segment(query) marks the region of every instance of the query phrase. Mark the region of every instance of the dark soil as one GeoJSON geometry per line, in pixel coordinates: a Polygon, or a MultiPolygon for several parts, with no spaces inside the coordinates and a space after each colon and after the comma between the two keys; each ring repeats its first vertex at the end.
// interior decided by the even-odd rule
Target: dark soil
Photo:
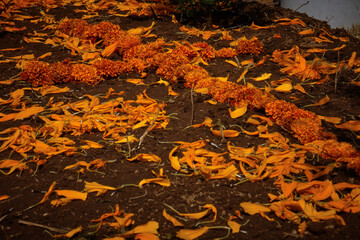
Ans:
{"type": "MultiPolygon", "coordinates": [[[[102,214],[112,212],[117,204],[127,213],[134,213],[135,227],[151,220],[159,222],[159,239],[176,239],[176,233],[180,228],[174,226],[162,216],[163,209],[174,216],[176,214],[163,204],[169,205],[181,212],[199,212],[205,204],[212,204],[217,208],[218,216],[215,222],[198,226],[227,226],[226,221],[239,210],[242,216],[235,221],[242,224],[240,233],[230,234],[227,239],[357,239],[359,235],[360,214],[339,213],[347,225],[342,226],[333,221],[310,222],[303,237],[298,234],[296,224],[277,218],[274,213],[268,215],[276,220],[271,222],[257,214],[251,216],[243,212],[240,206],[240,202],[269,203],[268,193],[278,194],[280,190],[273,185],[274,179],[236,184],[238,181],[223,179],[206,181],[201,175],[185,176],[175,171],[170,165],[168,156],[177,141],[191,142],[203,139],[208,141],[206,149],[220,153],[227,151],[227,140],[236,146],[249,147],[264,144],[267,140],[241,133],[238,137],[226,139],[213,135],[208,127],[188,128],[193,123],[202,123],[207,116],[229,129],[236,129],[230,125],[240,125],[251,131],[256,129],[245,122],[253,114],[265,115],[263,111],[249,110],[242,118],[233,119],[229,117],[229,103],[212,105],[204,101],[212,99],[209,95],[192,92],[180,82],[171,84],[172,89],[180,95],[175,97],[168,95],[168,88],[162,84],[149,84],[159,80],[159,76],[151,70],[144,79],[145,85],[137,85],[124,81],[129,78],[140,78],[139,74],[132,73],[104,81],[94,86],[76,83],[61,83],[58,87],[69,87],[71,92],[41,96],[30,90],[24,93],[28,100],[44,107],[53,96],[55,101],[76,102],[85,94],[95,95],[104,94],[112,87],[116,92],[124,91],[124,99],[134,99],[145,90],[148,96],[160,102],[164,101],[166,114],[173,116],[165,130],[150,131],[139,148],[131,152],[131,156],[141,153],[154,153],[162,159],[161,163],[127,161],[124,152],[128,151],[127,144],[116,146],[103,140],[101,133],[95,131],[78,136],[65,135],[80,145],[80,140],[91,140],[106,145],[101,149],[90,149],[85,152],[71,156],[60,154],[47,159],[47,163],[39,168],[35,174],[28,170],[16,171],[9,175],[0,174],[0,195],[9,195],[8,199],[0,201],[0,239],[51,239],[50,233],[58,233],[30,224],[20,224],[19,219],[67,231],[82,225],[83,229],[73,239],[101,239],[114,236],[124,230],[115,230],[105,226],[97,232],[91,219],[98,219],[102,214]],[[164,173],[171,181],[171,187],[165,187],[155,184],[147,184],[139,188],[130,186],[98,196],[90,192],[86,201],[73,201],[63,206],[54,207],[47,201],[28,210],[24,210],[40,201],[52,183],[56,181],[56,189],[84,190],[84,181],[116,187],[126,184],[138,184],[142,179],[153,178],[152,170],[158,173],[160,168],[164,168],[164,173]],[[66,166],[82,161],[89,162],[96,159],[106,160],[108,164],[96,171],[78,173],[77,169],[63,170],[66,166]]],[[[305,108],[322,116],[340,117],[344,121],[360,119],[360,88],[349,82],[357,77],[352,71],[344,71],[340,73],[335,89],[335,75],[326,83],[317,85],[303,84],[309,95],[294,90],[289,93],[271,92],[278,98],[295,103],[299,108],[318,101],[328,94],[330,102],[322,106],[305,108]]],[[[316,47],[330,49],[341,46],[341,41],[317,44],[298,34],[303,28],[297,24],[256,30],[243,26],[230,30],[234,39],[244,36],[248,38],[257,37],[264,46],[264,52],[258,56],[238,56],[239,62],[251,58],[257,61],[265,55],[270,55],[277,49],[291,49],[295,44],[303,49],[316,47]],[[278,34],[282,38],[273,38],[278,34]]],[[[248,16],[259,26],[272,25],[275,18],[299,18],[308,25],[317,28],[326,27],[335,36],[350,37],[346,47],[338,52],[329,52],[319,56],[330,62],[348,60],[352,52],[360,50],[360,40],[349,35],[342,29],[330,29],[325,23],[287,9],[253,3],[242,6],[241,14],[248,16]]],[[[16,28],[26,26],[26,30],[14,32],[2,31],[0,38],[0,49],[22,47],[22,50],[1,52],[6,57],[33,54],[37,57],[47,52],[53,53],[43,61],[58,62],[69,58],[73,61],[80,61],[82,56],[71,56],[69,49],[38,43],[25,43],[23,37],[35,31],[49,33],[53,30],[42,30],[46,22],[33,23],[29,20],[20,21],[14,20],[16,28]]],[[[169,17],[157,17],[135,18],[110,15],[105,11],[99,11],[99,16],[86,21],[91,22],[109,21],[118,25],[125,30],[141,26],[149,27],[155,21],[152,32],[167,42],[185,40],[191,43],[204,41],[201,37],[187,35],[179,30],[182,24],[172,23],[169,17]]],[[[261,88],[266,86],[266,82],[253,82],[250,77],[257,77],[264,73],[273,73],[269,81],[289,77],[294,85],[301,82],[297,77],[282,74],[278,65],[269,59],[263,66],[251,69],[246,75],[247,81],[261,88]]],[[[229,76],[229,81],[236,81],[243,70],[226,63],[224,59],[217,58],[204,67],[212,76],[221,77],[229,76]]],[[[342,182],[360,183],[360,179],[354,171],[343,166],[335,169],[320,180],[331,179],[333,183],[342,182]]],[[[360,141],[352,131],[336,129],[332,123],[323,122],[326,131],[336,134],[339,141],[348,142],[359,150],[360,141]]],[[[51,9],[47,14],[54,15],[57,22],[65,17],[80,18],[84,14],[76,10],[86,8],[67,5],[51,9]]],[[[22,120],[0,122],[0,131],[21,125],[40,126],[44,123],[36,116],[22,120]]],[[[0,80],[7,80],[21,73],[14,62],[0,64],[0,80]]],[[[31,85],[23,81],[16,81],[9,85],[1,84],[0,97],[6,100],[12,91],[31,85]]],[[[227,229],[211,229],[199,239],[211,239],[227,236],[227,229]]],[[[228,46],[230,41],[219,40],[220,35],[216,35],[205,41],[216,49],[228,46]]],[[[39,16],[43,8],[38,6],[19,10],[22,15],[39,16]]],[[[196,228],[195,224],[201,221],[211,221],[213,216],[209,215],[205,219],[195,220],[179,219],[185,224],[185,228],[196,228]]],[[[0,159],[22,159],[19,154],[6,150],[0,153],[0,159]]],[[[271,132],[279,131],[293,143],[299,142],[280,126],[272,126],[271,132]]],[[[131,132],[139,139],[147,128],[141,128],[131,132]]],[[[13,112],[8,105],[1,105],[0,112],[6,114],[13,112]]],[[[326,165],[327,160],[319,159],[318,165],[326,165]]],[[[30,169],[35,170],[35,163],[28,163],[30,169]]],[[[50,200],[57,199],[56,194],[51,194],[50,200]]],[[[111,56],[114,61],[121,56],[111,56]]],[[[154,37],[143,41],[155,41],[154,37]]],[[[137,147],[135,141],[130,148],[137,147]]],[[[229,22],[223,25],[230,28],[229,22]]]]}

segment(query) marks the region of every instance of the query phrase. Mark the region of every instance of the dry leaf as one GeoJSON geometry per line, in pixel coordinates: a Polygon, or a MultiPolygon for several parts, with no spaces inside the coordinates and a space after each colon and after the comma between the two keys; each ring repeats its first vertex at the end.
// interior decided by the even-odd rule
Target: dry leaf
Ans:
{"type": "Polygon", "coordinates": [[[55,180],[49,188],[47,192],[44,196],[39,203],[40,204],[48,200],[49,197],[54,190],[56,185],[56,184],[55,180]]]}
{"type": "Polygon", "coordinates": [[[165,178],[153,178],[149,179],[144,179],[140,181],[138,185],[141,186],[145,184],[152,183],[158,184],[162,186],[168,187],[171,186],[171,183],[169,179],[165,178]]]}
{"type": "Polygon", "coordinates": [[[80,226],[77,228],[72,230],[65,234],[61,234],[53,236],[56,238],[62,237],[71,238],[76,234],[82,231],[82,226],[80,226]]]}
{"type": "Polygon", "coordinates": [[[306,106],[320,106],[325,104],[329,102],[330,99],[327,94],[324,98],[320,99],[317,103],[308,105],[306,106]]]}
{"type": "Polygon", "coordinates": [[[253,80],[257,81],[261,81],[266,80],[270,78],[272,74],[270,73],[263,73],[260,77],[252,78],[253,80]]]}
{"type": "Polygon", "coordinates": [[[235,109],[236,110],[232,111],[231,110],[230,108],[229,111],[230,117],[234,119],[235,118],[241,117],[242,116],[246,113],[247,109],[247,105],[244,105],[240,107],[235,109]]]}
{"type": "Polygon", "coordinates": [[[188,240],[192,240],[197,238],[204,234],[208,231],[209,227],[205,227],[207,226],[197,229],[182,229],[177,232],[176,236],[181,239],[188,240]]]}
{"type": "Polygon", "coordinates": [[[123,234],[122,235],[122,236],[126,236],[136,234],[145,233],[158,234],[157,228],[158,230],[159,226],[158,222],[154,221],[150,221],[145,224],[137,226],[133,229],[123,234]]]}
{"type": "Polygon", "coordinates": [[[341,122],[341,118],[336,117],[332,117],[322,116],[318,115],[318,117],[322,120],[324,120],[331,123],[335,124],[339,124],[341,122]]]}
{"type": "Polygon", "coordinates": [[[251,215],[253,215],[262,212],[270,212],[271,210],[271,209],[262,205],[254,203],[248,202],[242,202],[240,205],[244,210],[247,213],[251,215]]]}
{"type": "Polygon", "coordinates": [[[173,225],[173,226],[177,227],[178,226],[185,226],[175,218],[168,214],[164,208],[163,213],[164,218],[171,222],[173,225]]]}
{"type": "Polygon", "coordinates": [[[97,196],[101,195],[105,193],[109,190],[116,190],[116,188],[110,186],[106,186],[98,183],[96,182],[89,182],[85,181],[85,185],[84,192],[90,193],[91,192],[97,192],[97,196]]]}
{"type": "Polygon", "coordinates": [[[154,154],[149,154],[141,153],[132,158],[128,158],[127,160],[130,161],[138,160],[139,161],[156,162],[161,162],[161,158],[154,154]]]}
{"type": "Polygon", "coordinates": [[[0,201],[2,201],[7,199],[10,197],[7,195],[0,195],[0,201]]]}
{"type": "Polygon", "coordinates": [[[298,32],[298,34],[303,35],[310,35],[315,33],[315,30],[313,29],[308,29],[298,32]]]}
{"type": "Polygon", "coordinates": [[[172,96],[177,96],[180,94],[175,92],[174,92],[171,87],[172,86],[168,86],[168,94],[172,96]]]}
{"type": "Polygon", "coordinates": [[[335,127],[342,129],[345,129],[353,131],[360,131],[360,121],[358,120],[352,120],[350,121],[349,121],[339,125],[335,125],[335,127]]]}
{"type": "Polygon", "coordinates": [[[239,136],[240,133],[238,131],[234,130],[221,130],[223,131],[217,130],[213,130],[212,128],[210,129],[213,134],[217,136],[226,137],[235,137],[239,136]]]}
{"type": "Polygon", "coordinates": [[[107,57],[113,54],[116,50],[119,44],[116,40],[115,42],[108,46],[101,52],[101,56],[103,57],[107,57]]]}
{"type": "Polygon", "coordinates": [[[290,92],[292,89],[293,88],[291,83],[285,83],[275,88],[274,90],[278,92],[290,92]]]}
{"type": "Polygon", "coordinates": [[[296,84],[293,88],[301,92],[306,94],[306,93],[305,89],[299,84],[296,84]]]}
{"type": "Polygon", "coordinates": [[[143,80],[141,79],[127,79],[126,81],[130,83],[131,83],[135,84],[140,85],[144,84],[143,80]]]}
{"type": "Polygon", "coordinates": [[[233,234],[234,233],[238,233],[240,230],[241,225],[238,223],[234,221],[230,220],[229,221],[228,219],[227,224],[231,229],[233,234]]]}

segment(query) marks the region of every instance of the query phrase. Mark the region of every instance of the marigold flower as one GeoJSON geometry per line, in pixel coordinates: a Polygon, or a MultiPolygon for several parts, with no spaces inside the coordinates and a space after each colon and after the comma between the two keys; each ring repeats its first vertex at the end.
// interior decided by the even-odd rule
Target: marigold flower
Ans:
{"type": "Polygon", "coordinates": [[[125,71],[128,72],[136,72],[140,73],[142,72],[146,69],[148,65],[144,60],[136,58],[133,58],[125,62],[125,71]]]}
{"type": "Polygon", "coordinates": [[[116,42],[118,43],[117,48],[119,54],[123,54],[125,51],[141,43],[141,37],[137,35],[129,34],[127,32],[120,30],[110,30],[104,35],[103,42],[104,46],[108,46],[116,42]]]}
{"type": "Polygon", "coordinates": [[[246,54],[257,55],[264,51],[262,43],[255,37],[253,37],[249,40],[245,38],[247,37],[242,37],[244,38],[240,38],[237,42],[237,46],[236,50],[238,54],[246,54]]]}
{"type": "Polygon", "coordinates": [[[303,110],[298,108],[295,104],[287,102],[283,100],[276,100],[270,102],[265,106],[265,110],[268,116],[269,116],[277,123],[275,124],[281,125],[287,128],[289,128],[292,121],[296,119],[303,118],[310,118],[317,122],[319,121],[319,120],[315,113],[313,113],[309,111],[303,110]]]}
{"type": "Polygon", "coordinates": [[[31,61],[27,62],[23,70],[20,74],[21,79],[26,81],[30,83],[35,86],[42,85],[50,85],[54,84],[53,75],[51,72],[50,66],[48,63],[40,61],[31,61]]]}
{"type": "Polygon", "coordinates": [[[85,32],[85,33],[86,38],[93,38],[97,40],[98,39],[103,39],[108,32],[114,32],[121,31],[120,26],[107,21],[104,21],[94,25],[89,26],[85,32]]]}
{"type": "Polygon", "coordinates": [[[215,49],[207,43],[205,42],[199,42],[192,44],[192,46],[200,49],[197,51],[202,58],[206,61],[208,61],[214,58],[215,58],[215,49]]]}
{"type": "Polygon", "coordinates": [[[171,53],[166,53],[165,55],[161,55],[159,59],[157,60],[163,60],[159,62],[158,61],[159,66],[156,72],[157,74],[161,75],[170,80],[175,81],[176,79],[176,71],[177,67],[190,62],[189,58],[183,55],[179,55],[171,53]]]}
{"type": "Polygon", "coordinates": [[[222,48],[216,51],[215,53],[216,57],[227,58],[232,58],[236,56],[237,55],[237,51],[235,49],[228,47],[226,48],[222,48]]]}
{"type": "Polygon", "coordinates": [[[321,120],[318,118],[305,118],[301,117],[301,118],[295,120],[291,122],[290,127],[291,131],[294,133],[294,137],[296,137],[302,144],[312,142],[321,139],[321,131],[322,133],[321,120]]]}
{"type": "Polygon", "coordinates": [[[61,21],[58,26],[58,30],[63,33],[67,34],[67,35],[76,37],[80,37],[84,36],[85,31],[89,28],[89,25],[85,20],[81,19],[70,19],[66,18],[62,20],[61,21]]]}
{"type": "Polygon", "coordinates": [[[68,59],[61,62],[57,62],[50,65],[50,69],[54,83],[60,83],[64,82],[64,83],[68,82],[73,81],[73,77],[71,76],[71,72],[72,66],[68,63],[70,63],[70,60],[68,59]]]}
{"type": "Polygon", "coordinates": [[[190,61],[197,56],[198,56],[198,52],[191,47],[192,46],[184,45],[178,45],[180,46],[176,46],[172,51],[172,54],[177,55],[183,55],[187,57],[190,61]]]}
{"type": "Polygon", "coordinates": [[[140,44],[133,47],[124,51],[123,58],[124,60],[128,60],[132,58],[136,58],[141,59],[147,61],[151,58],[157,54],[163,52],[162,47],[165,43],[165,41],[161,38],[154,41],[156,42],[152,42],[145,44],[140,44]]]}
{"type": "Polygon", "coordinates": [[[97,70],[94,66],[83,64],[74,64],[72,67],[71,76],[75,79],[73,80],[77,81],[89,84],[89,85],[93,85],[98,83],[103,79],[97,74],[97,70]]]}
{"type": "Polygon", "coordinates": [[[351,144],[344,142],[339,142],[335,140],[327,140],[323,146],[323,150],[321,154],[322,157],[327,158],[338,159],[342,157],[346,158],[355,156],[358,154],[351,144]]]}
{"type": "Polygon", "coordinates": [[[200,83],[200,80],[206,79],[210,77],[209,73],[204,69],[198,66],[187,64],[189,65],[184,65],[181,67],[177,69],[178,73],[178,75],[180,78],[182,73],[185,81],[184,85],[186,87],[193,88],[191,87],[202,88],[206,86],[200,86],[199,81],[200,83]]]}
{"type": "Polygon", "coordinates": [[[94,62],[93,65],[97,70],[98,75],[106,77],[114,77],[123,72],[124,72],[125,68],[124,63],[121,61],[112,61],[108,59],[101,59],[99,60],[94,62]]]}

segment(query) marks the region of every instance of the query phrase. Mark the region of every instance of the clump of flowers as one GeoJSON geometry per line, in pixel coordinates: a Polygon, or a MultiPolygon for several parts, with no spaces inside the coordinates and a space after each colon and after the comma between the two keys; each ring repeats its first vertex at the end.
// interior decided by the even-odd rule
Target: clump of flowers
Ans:
{"type": "Polygon", "coordinates": [[[237,56],[237,51],[235,49],[228,47],[226,48],[222,48],[216,51],[215,53],[216,57],[227,58],[232,58],[236,56],[237,56]]]}
{"type": "Polygon", "coordinates": [[[188,64],[189,65],[184,65],[176,70],[180,73],[178,75],[179,77],[183,77],[185,81],[184,85],[186,86],[184,87],[194,88],[192,87],[198,88],[202,88],[206,86],[200,86],[200,81],[206,79],[210,77],[209,73],[206,70],[201,67],[196,65],[192,65],[188,64]]]}
{"type": "Polygon", "coordinates": [[[73,77],[71,75],[72,66],[70,64],[70,59],[67,59],[62,62],[57,62],[50,65],[49,65],[51,70],[52,76],[53,81],[56,83],[64,83],[68,82],[73,81],[73,77]]]}
{"type": "Polygon", "coordinates": [[[50,69],[50,64],[40,61],[30,61],[28,62],[27,62],[23,69],[23,70],[20,74],[21,80],[24,80],[30,83],[35,86],[44,85],[50,85],[54,84],[54,81],[53,76],[50,69]]]}
{"type": "Polygon", "coordinates": [[[168,79],[172,81],[176,81],[177,80],[176,75],[176,69],[181,65],[190,63],[190,62],[189,58],[184,55],[180,55],[172,53],[167,53],[163,55],[159,55],[157,59],[159,61],[155,64],[158,64],[158,68],[156,72],[159,75],[163,76],[168,79]]]}
{"type": "Polygon", "coordinates": [[[85,33],[86,38],[91,39],[92,39],[93,42],[96,42],[98,40],[105,38],[105,35],[109,32],[114,32],[121,31],[120,26],[107,21],[104,21],[94,25],[90,25],[87,29],[85,33]]]}
{"type": "Polygon", "coordinates": [[[125,70],[127,72],[135,72],[139,73],[144,72],[146,68],[147,68],[149,64],[147,64],[144,60],[137,58],[133,58],[124,63],[126,67],[125,70]]]}
{"type": "Polygon", "coordinates": [[[90,85],[94,85],[98,83],[102,80],[104,80],[97,74],[97,70],[94,66],[83,64],[74,64],[73,66],[72,64],[71,75],[75,81],[80,81],[78,82],[86,83],[90,85]]]}
{"type": "Polygon", "coordinates": [[[187,57],[190,61],[194,59],[198,54],[197,50],[194,49],[189,43],[185,43],[185,45],[179,45],[175,47],[172,51],[172,54],[177,55],[182,55],[187,57]]]}
{"type": "Polygon", "coordinates": [[[117,50],[121,56],[126,50],[127,50],[141,43],[141,37],[137,35],[130,34],[124,31],[121,30],[117,31],[110,31],[104,36],[103,41],[104,39],[103,45],[108,46],[116,42],[117,42],[117,50]]]}
{"type": "Polygon", "coordinates": [[[198,53],[203,60],[208,61],[215,58],[215,49],[207,43],[205,42],[198,42],[191,45],[196,48],[198,53]]]}
{"type": "Polygon", "coordinates": [[[151,42],[146,44],[140,44],[133,47],[124,51],[123,58],[124,60],[128,60],[134,58],[136,58],[144,60],[150,62],[150,58],[151,58],[157,54],[162,52],[162,46],[166,44],[163,38],[158,38],[155,42],[151,42]]]}
{"type": "Polygon", "coordinates": [[[89,27],[89,25],[85,20],[81,19],[71,19],[65,18],[59,23],[58,30],[61,32],[66,34],[70,36],[79,37],[83,37],[85,32],[89,27]]]}
{"type": "Polygon", "coordinates": [[[245,36],[237,40],[237,44],[236,51],[238,54],[246,54],[257,55],[263,52],[264,51],[262,43],[256,37],[252,37],[249,41],[245,36]]]}
{"type": "Polygon", "coordinates": [[[325,141],[321,155],[322,157],[327,158],[338,159],[343,157],[346,158],[357,156],[357,151],[353,148],[351,144],[343,142],[339,142],[333,139],[325,141]]]}
{"type": "Polygon", "coordinates": [[[321,134],[323,130],[321,126],[321,120],[318,118],[305,118],[301,117],[301,118],[295,120],[291,122],[290,127],[291,131],[294,133],[294,137],[295,137],[302,143],[307,143],[312,142],[321,138],[321,134]]]}
{"type": "Polygon", "coordinates": [[[112,61],[108,59],[101,59],[94,62],[93,65],[97,70],[97,74],[100,76],[107,77],[113,77],[117,76],[121,73],[125,72],[125,67],[126,69],[125,63],[122,61],[112,61]]]}
{"type": "Polygon", "coordinates": [[[270,102],[266,104],[265,108],[266,114],[272,118],[276,123],[276,124],[281,125],[287,128],[289,128],[291,123],[296,119],[303,118],[308,118],[313,119],[318,122],[317,120],[318,118],[315,113],[313,113],[309,111],[303,110],[298,108],[295,104],[287,102],[283,100],[276,100],[270,102]]]}
{"type": "Polygon", "coordinates": [[[333,63],[326,62],[325,60],[319,58],[315,58],[312,60],[308,61],[304,58],[309,54],[301,54],[299,47],[295,46],[289,50],[275,50],[272,55],[273,61],[277,63],[284,68],[281,69],[281,72],[289,75],[294,75],[302,80],[309,79],[321,79],[321,74],[332,74],[336,73],[337,69],[337,65],[333,63]]]}

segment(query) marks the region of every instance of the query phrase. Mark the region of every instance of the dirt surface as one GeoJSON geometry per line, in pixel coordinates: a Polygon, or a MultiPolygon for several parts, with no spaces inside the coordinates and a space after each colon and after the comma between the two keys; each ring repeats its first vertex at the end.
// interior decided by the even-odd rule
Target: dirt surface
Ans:
{"type": "MultiPolygon", "coordinates": [[[[27,165],[21,170],[3,167],[0,176],[0,195],[9,196],[0,202],[0,239],[49,239],[54,235],[82,226],[82,230],[75,235],[73,239],[101,239],[115,237],[150,221],[158,222],[157,236],[161,239],[177,239],[179,229],[209,229],[198,239],[214,239],[226,236],[230,239],[357,239],[359,235],[360,213],[350,213],[336,209],[336,215],[344,219],[345,225],[331,215],[330,220],[319,220],[300,211],[293,211],[302,219],[298,222],[276,216],[274,211],[263,210],[269,220],[259,214],[249,215],[239,204],[246,202],[256,203],[269,208],[271,202],[268,194],[279,196],[283,193],[277,182],[283,176],[287,182],[307,182],[304,172],[252,180],[245,176],[240,167],[240,161],[230,158],[228,145],[244,148],[257,148],[269,146],[269,139],[247,134],[241,130],[256,131],[257,127],[247,121],[253,115],[268,116],[266,111],[249,106],[245,114],[237,118],[230,118],[229,109],[235,109],[230,102],[211,104],[212,94],[199,93],[194,89],[185,87],[183,78],[173,82],[160,74],[154,68],[144,69],[145,74],[133,72],[123,73],[115,77],[108,77],[94,86],[79,82],[56,83],[59,88],[69,87],[69,92],[42,95],[28,82],[20,80],[9,83],[2,82],[0,90],[1,103],[0,107],[1,117],[31,106],[45,107],[45,111],[23,119],[2,120],[0,124],[1,165],[7,159],[16,160],[27,165]],[[163,104],[163,110],[150,112],[149,121],[142,127],[126,130],[125,143],[118,143],[97,129],[77,133],[64,131],[59,137],[65,137],[73,141],[76,152],[50,155],[34,152],[34,144],[24,157],[14,149],[6,147],[7,129],[28,125],[37,130],[45,125],[44,118],[63,111],[51,109],[51,103],[63,102],[64,105],[91,98],[84,95],[97,96],[102,103],[121,97],[125,100],[137,100],[139,95],[144,93],[159,104],[163,104]],[[238,172],[230,176],[214,179],[183,163],[182,170],[177,171],[170,164],[169,155],[179,141],[192,143],[204,139],[203,149],[217,153],[224,153],[223,157],[228,165],[232,162],[238,172]],[[86,200],[74,200],[59,206],[53,206],[53,201],[62,198],[53,191],[45,202],[37,205],[55,181],[55,190],[75,190],[83,193],[86,183],[94,182],[115,188],[97,196],[96,192],[88,192],[86,200]],[[102,226],[92,220],[99,219],[104,213],[114,213],[117,204],[123,213],[133,213],[130,224],[117,228],[114,217],[105,218],[102,226]],[[213,120],[213,130],[235,130],[240,134],[236,137],[215,136],[207,125],[195,128],[190,125],[202,123],[207,117],[213,120]],[[4,102],[10,98],[10,93],[22,88],[26,88],[20,104],[15,106],[4,102]],[[181,213],[197,213],[208,209],[206,204],[212,204],[214,208],[200,219],[193,219],[177,214],[172,208],[181,213]],[[170,187],[154,183],[137,186],[143,179],[153,179],[157,173],[160,180],[169,179],[170,187]],[[140,154],[156,154],[162,161],[128,160],[140,154]],[[97,159],[105,162],[103,167],[81,165],[65,168],[80,162],[89,163],[97,159]],[[185,225],[176,227],[162,215],[164,210],[185,225]],[[230,232],[228,221],[231,215],[233,222],[242,225],[239,232],[230,232]],[[102,148],[84,148],[84,139],[102,144],[102,148]],[[170,95],[166,85],[158,83],[160,78],[167,81],[176,95],[170,95]],[[163,123],[169,120],[166,126],[148,130],[156,122],[163,123]],[[126,79],[143,79],[143,84],[130,83],[126,79]],[[300,235],[299,222],[307,224],[306,230],[300,235]],[[111,87],[115,93],[124,92],[104,98],[111,87]],[[126,142],[132,135],[142,141],[126,142]],[[44,164],[33,160],[38,159],[47,160],[44,164]],[[105,222],[112,222],[115,228],[105,222]],[[159,175],[162,168],[164,177],[159,175]]],[[[321,79],[303,80],[295,75],[291,76],[280,71],[284,67],[273,61],[271,56],[276,49],[289,50],[297,46],[303,51],[316,48],[330,50],[324,53],[309,53],[306,59],[311,60],[317,57],[334,64],[347,64],[353,52],[360,50],[360,41],[340,29],[331,29],[324,23],[291,10],[254,3],[249,3],[233,10],[249,17],[257,26],[275,26],[271,28],[257,29],[245,25],[241,20],[229,20],[225,25],[233,39],[257,37],[263,46],[263,51],[259,55],[243,54],[227,59],[218,57],[208,60],[208,64],[198,63],[213,77],[228,77],[228,81],[243,85],[249,83],[260,89],[271,89],[270,94],[321,116],[340,118],[341,123],[360,119],[360,87],[353,83],[359,80],[359,75],[350,68],[343,67],[320,84],[311,84],[321,79]],[[292,86],[300,84],[307,93],[294,89],[284,92],[273,90],[279,85],[271,85],[272,81],[288,78],[292,86]],[[241,66],[241,62],[252,58],[256,64],[266,55],[270,56],[263,65],[249,68],[243,80],[236,82],[248,65],[241,66]],[[329,41],[317,42],[311,37],[319,35],[325,27],[331,36],[348,38],[347,42],[327,36],[329,41]],[[273,21],[280,18],[299,19],[305,23],[305,27],[298,24],[280,25],[273,21]],[[265,73],[271,73],[270,78],[261,82],[253,79],[265,73]],[[310,106],[325,97],[329,96],[329,101],[322,105],[310,106]],[[301,35],[297,33],[310,28],[316,31],[311,35],[301,35]],[[237,62],[239,67],[228,64],[226,60],[237,62]],[[343,45],[347,46],[337,51],[331,51],[343,45]]],[[[61,62],[69,58],[72,64],[82,62],[82,53],[72,51],[64,45],[54,46],[44,43],[45,39],[57,36],[55,31],[62,18],[80,18],[89,14],[92,4],[85,5],[78,3],[46,9],[39,5],[13,11],[8,18],[3,14],[0,20],[6,22],[15,22],[14,26],[2,23],[3,27],[27,28],[21,31],[1,30],[0,49],[22,48],[18,50],[1,51],[2,56],[0,66],[0,81],[20,77],[22,60],[9,58],[33,53],[36,58],[48,52],[53,54],[39,60],[49,63],[61,62]],[[44,33],[38,43],[24,41],[24,37],[33,38],[35,33],[44,33]],[[16,19],[15,14],[33,17],[29,19],[16,19]],[[45,16],[54,16],[46,22],[45,16]]],[[[231,40],[221,40],[222,34],[218,32],[205,40],[201,36],[194,36],[180,30],[183,24],[172,22],[170,16],[123,17],[115,14],[123,13],[110,4],[107,9],[92,11],[97,15],[85,20],[92,25],[105,20],[119,26],[123,30],[153,26],[150,33],[154,36],[140,37],[143,43],[153,42],[158,38],[163,38],[166,44],[161,47],[166,51],[175,48],[176,44],[206,42],[217,50],[229,46],[231,40]]],[[[315,180],[320,181],[330,180],[332,184],[343,183],[360,184],[358,173],[341,161],[337,166],[315,180]]],[[[322,120],[324,131],[335,134],[338,142],[347,142],[358,152],[360,140],[356,131],[336,128],[333,123],[322,120]]],[[[267,127],[270,133],[277,132],[288,139],[287,145],[301,144],[287,127],[275,124],[267,127]]],[[[307,165],[320,166],[329,166],[334,163],[333,159],[307,152],[305,158],[307,165]]],[[[319,211],[326,211],[320,204],[331,201],[327,198],[316,201],[294,192],[290,196],[295,202],[302,198],[319,211]]],[[[128,233],[124,238],[148,239],[136,233],[128,233]]],[[[67,107],[68,111],[75,116],[83,116],[84,112],[67,107]]],[[[44,137],[39,134],[35,138],[50,145],[50,136],[44,137]]],[[[122,59],[122,55],[116,52],[107,57],[114,61],[122,59]]],[[[354,210],[360,201],[356,194],[348,204],[354,204],[354,210]]],[[[351,192],[353,188],[336,191],[342,197],[351,192]]],[[[186,149],[175,150],[174,155],[181,159],[186,149]]],[[[287,151],[279,147],[271,146],[276,151],[287,151]]],[[[204,29],[211,31],[224,30],[219,25],[217,29],[204,29]]],[[[244,165],[250,173],[254,172],[249,165],[244,165]]],[[[105,48],[99,42],[98,49],[105,48]]],[[[211,157],[201,156],[209,161],[211,157]]],[[[322,80],[327,74],[321,74],[322,80]]]]}

